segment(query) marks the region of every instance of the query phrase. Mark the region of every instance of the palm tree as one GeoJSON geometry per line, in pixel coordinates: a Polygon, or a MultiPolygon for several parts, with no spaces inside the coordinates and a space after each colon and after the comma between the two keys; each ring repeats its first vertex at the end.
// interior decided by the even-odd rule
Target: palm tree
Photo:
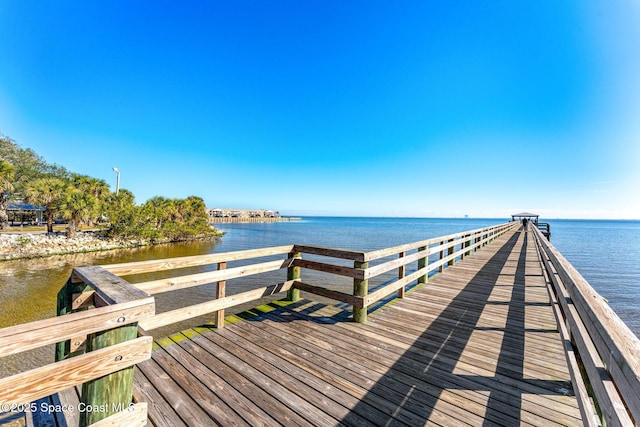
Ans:
{"type": "Polygon", "coordinates": [[[88,222],[90,218],[94,217],[98,203],[96,198],[91,194],[86,193],[79,189],[70,185],[65,196],[61,201],[60,206],[60,213],[68,220],[67,235],[70,238],[74,236],[80,224],[84,222],[88,222]]]}
{"type": "Polygon", "coordinates": [[[94,221],[99,215],[103,213],[101,207],[105,199],[110,193],[108,184],[103,180],[84,175],[74,174],[72,176],[72,182],[75,187],[86,194],[90,195],[96,199],[96,206],[95,215],[89,218],[87,221],[88,226],[92,226],[94,221]]]}
{"type": "Polygon", "coordinates": [[[160,230],[163,226],[164,222],[171,220],[172,205],[172,201],[168,199],[161,196],[155,196],[147,201],[143,206],[145,211],[152,219],[155,223],[155,229],[160,230]]]}
{"type": "Polygon", "coordinates": [[[8,202],[8,195],[14,188],[12,182],[15,176],[15,170],[11,163],[4,159],[0,159],[0,230],[9,228],[9,225],[7,212],[8,202]]]}
{"type": "Polygon", "coordinates": [[[61,179],[51,176],[37,179],[27,184],[25,196],[25,202],[37,205],[44,206],[47,219],[47,233],[53,233],[53,221],[55,214],[59,211],[59,206],[64,197],[67,190],[67,183],[61,179]]]}

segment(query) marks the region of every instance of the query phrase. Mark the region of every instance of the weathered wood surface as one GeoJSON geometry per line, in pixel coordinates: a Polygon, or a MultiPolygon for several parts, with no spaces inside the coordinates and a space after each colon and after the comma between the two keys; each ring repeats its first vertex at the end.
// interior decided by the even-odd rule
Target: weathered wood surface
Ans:
{"type": "Polygon", "coordinates": [[[543,237],[540,230],[534,229],[539,245],[543,248],[542,259],[548,271],[553,273],[550,278],[557,294],[561,295],[559,307],[561,309],[573,342],[581,357],[581,361],[602,411],[602,417],[608,425],[631,425],[640,418],[640,341],[613,311],[606,302],[565,258],[543,237]]]}
{"type": "Polygon", "coordinates": [[[90,376],[98,377],[119,371],[149,358],[150,354],[150,337],[142,337],[134,340],[115,345],[52,364],[14,375],[0,380],[0,401],[6,405],[15,405],[26,404],[64,389],[81,384],[90,376]],[[37,381],[45,377],[48,381],[37,381]],[[32,386],[38,384],[37,388],[32,386]]]}
{"type": "Polygon", "coordinates": [[[318,426],[341,425],[582,425],[581,416],[572,388],[562,341],[535,246],[529,234],[515,229],[406,294],[404,298],[371,314],[366,325],[349,322],[350,310],[305,300],[294,302],[278,302],[250,311],[242,321],[231,315],[224,329],[196,328],[158,341],[151,360],[137,364],[133,396],[140,402],[148,402],[149,425],[314,425],[318,426]]]}
{"type": "Polygon", "coordinates": [[[116,305],[101,307],[96,309],[74,313],[49,319],[41,320],[25,324],[0,329],[0,357],[13,354],[76,337],[80,334],[84,335],[111,328],[118,327],[126,323],[134,322],[152,316],[155,310],[154,299],[146,298],[116,305]]]}
{"type": "Polygon", "coordinates": [[[104,265],[101,267],[116,275],[121,276],[138,274],[198,266],[222,262],[226,262],[263,257],[288,253],[293,249],[293,245],[254,249],[238,251],[194,256],[143,261],[117,264],[104,265]]]}

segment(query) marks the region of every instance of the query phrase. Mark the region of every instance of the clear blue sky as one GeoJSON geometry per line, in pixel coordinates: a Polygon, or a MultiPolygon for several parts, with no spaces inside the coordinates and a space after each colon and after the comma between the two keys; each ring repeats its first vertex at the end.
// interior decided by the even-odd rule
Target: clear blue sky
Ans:
{"type": "Polygon", "coordinates": [[[640,6],[636,0],[576,1],[300,1],[11,1],[0,1],[0,132],[69,170],[104,179],[115,189],[114,165],[121,171],[121,187],[133,191],[139,204],[156,195],[171,197],[202,196],[209,207],[268,208],[291,214],[506,217],[523,209],[551,218],[640,218],[640,6]]]}

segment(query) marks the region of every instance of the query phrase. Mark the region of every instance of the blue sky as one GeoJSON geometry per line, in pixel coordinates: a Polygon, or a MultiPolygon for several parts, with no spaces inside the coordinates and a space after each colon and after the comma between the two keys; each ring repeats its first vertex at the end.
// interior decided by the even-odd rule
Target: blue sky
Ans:
{"type": "Polygon", "coordinates": [[[121,187],[133,191],[139,204],[156,195],[171,197],[201,196],[209,207],[267,208],[300,215],[460,216],[503,217],[526,209],[548,218],[640,218],[640,6],[634,0],[586,1],[401,1],[289,1],[97,2],[0,1],[0,132],[67,169],[100,178],[115,187],[114,165],[121,171],[121,187]]]}

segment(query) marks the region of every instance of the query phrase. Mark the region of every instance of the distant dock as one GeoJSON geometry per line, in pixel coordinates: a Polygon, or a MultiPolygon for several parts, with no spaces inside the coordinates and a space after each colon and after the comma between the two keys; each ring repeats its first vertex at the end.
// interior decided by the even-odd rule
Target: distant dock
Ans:
{"type": "Polygon", "coordinates": [[[272,218],[260,217],[214,217],[210,219],[210,223],[256,223],[279,222],[298,221],[302,218],[296,217],[276,217],[272,218]]]}
{"type": "Polygon", "coordinates": [[[278,211],[262,209],[253,210],[230,208],[208,208],[207,211],[210,223],[254,223],[277,222],[299,221],[301,218],[296,217],[282,217],[278,211]]]}

